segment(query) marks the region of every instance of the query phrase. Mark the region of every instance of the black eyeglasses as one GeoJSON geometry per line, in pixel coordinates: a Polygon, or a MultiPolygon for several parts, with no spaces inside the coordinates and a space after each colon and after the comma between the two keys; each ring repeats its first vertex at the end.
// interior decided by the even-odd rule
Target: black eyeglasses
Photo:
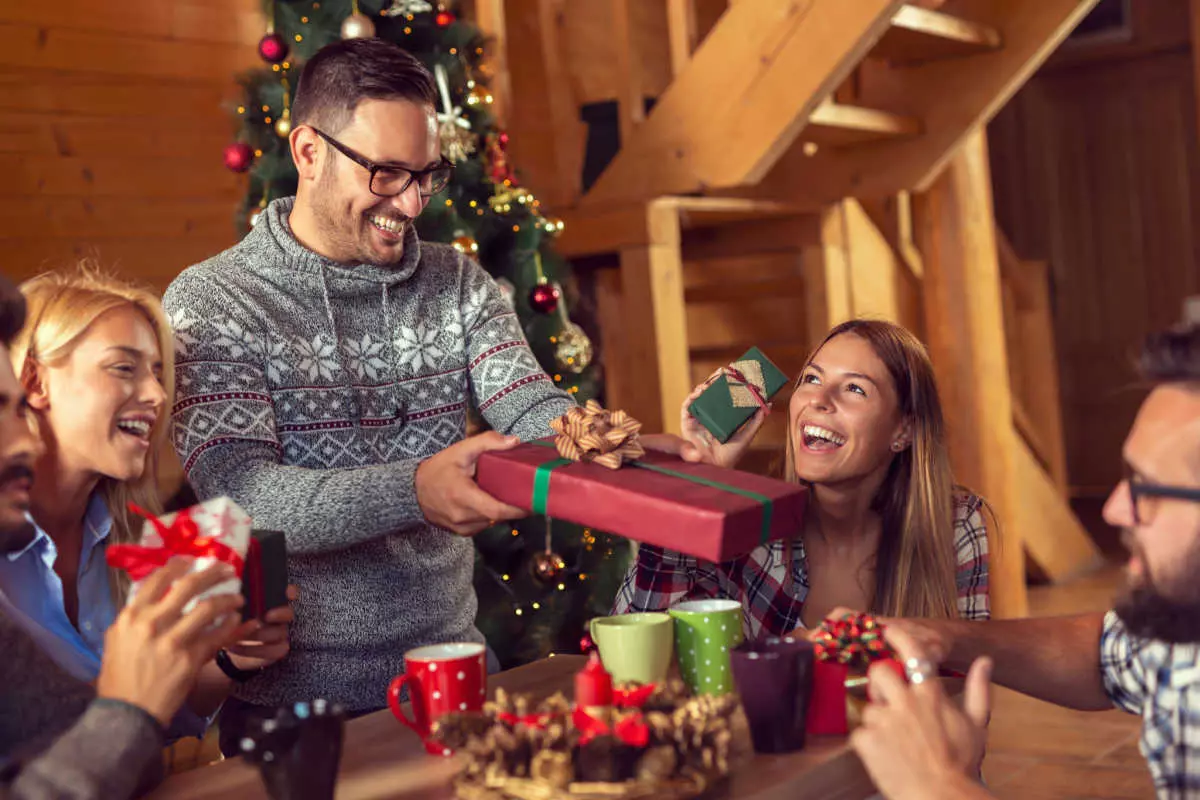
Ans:
{"type": "Polygon", "coordinates": [[[314,132],[345,156],[357,164],[368,170],[370,174],[369,189],[374,195],[385,198],[395,197],[403,193],[415,182],[422,197],[429,197],[443,190],[449,183],[454,165],[443,156],[438,165],[422,170],[412,170],[394,165],[377,163],[358,153],[317,128],[313,127],[314,132]]]}
{"type": "Polygon", "coordinates": [[[1152,501],[1157,498],[1171,498],[1200,503],[1200,487],[1188,487],[1159,484],[1148,482],[1130,465],[1125,463],[1125,479],[1129,489],[1135,525],[1147,524],[1152,521],[1157,504],[1152,501]]]}

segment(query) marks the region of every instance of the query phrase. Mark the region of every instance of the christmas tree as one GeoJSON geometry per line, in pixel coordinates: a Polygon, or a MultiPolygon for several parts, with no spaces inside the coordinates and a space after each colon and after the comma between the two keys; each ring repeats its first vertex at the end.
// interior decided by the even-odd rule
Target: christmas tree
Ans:
{"type": "MultiPolygon", "coordinates": [[[[394,42],[418,57],[435,77],[441,102],[438,110],[443,154],[456,164],[449,187],[434,197],[416,223],[421,239],[447,243],[483,264],[511,300],[532,350],[557,385],[583,402],[598,395],[599,381],[591,341],[567,313],[575,292],[569,263],[553,252],[553,241],[563,224],[544,213],[532,192],[522,186],[507,157],[507,137],[492,114],[493,98],[488,89],[487,42],[476,27],[459,17],[454,3],[412,0],[265,0],[266,31],[257,48],[265,67],[240,77],[245,99],[236,107],[239,135],[224,151],[226,168],[249,172],[248,193],[236,221],[244,233],[271,200],[296,193],[297,178],[288,147],[291,96],[305,59],[327,44],[340,39],[375,36],[394,42]]],[[[562,523],[535,518],[486,530],[476,537],[476,586],[480,610],[477,623],[506,668],[559,651],[577,651],[587,618],[607,613],[630,552],[623,540],[562,523]]]]}

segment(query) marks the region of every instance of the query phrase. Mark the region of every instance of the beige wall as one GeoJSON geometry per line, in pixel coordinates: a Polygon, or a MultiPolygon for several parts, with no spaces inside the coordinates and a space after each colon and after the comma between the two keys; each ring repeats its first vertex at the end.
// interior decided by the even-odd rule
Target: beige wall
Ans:
{"type": "Polygon", "coordinates": [[[0,10],[0,271],[18,279],[90,254],[108,266],[162,288],[181,269],[235,242],[234,213],[243,181],[222,167],[221,152],[236,130],[221,102],[236,97],[235,73],[259,63],[253,47],[263,32],[258,0],[6,0],[0,10]]]}

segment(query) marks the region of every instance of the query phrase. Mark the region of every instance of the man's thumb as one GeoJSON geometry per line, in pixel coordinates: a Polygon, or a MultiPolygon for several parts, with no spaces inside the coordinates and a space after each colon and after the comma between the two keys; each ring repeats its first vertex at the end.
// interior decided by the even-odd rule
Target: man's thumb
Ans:
{"type": "Polygon", "coordinates": [[[517,436],[507,436],[493,430],[464,439],[460,444],[464,461],[472,465],[481,453],[490,451],[511,449],[521,442],[517,436]]]}

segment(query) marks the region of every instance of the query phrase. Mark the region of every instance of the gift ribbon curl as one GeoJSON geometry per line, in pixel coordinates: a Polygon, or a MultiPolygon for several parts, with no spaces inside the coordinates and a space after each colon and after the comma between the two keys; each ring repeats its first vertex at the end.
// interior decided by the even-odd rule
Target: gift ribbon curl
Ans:
{"type": "Polygon", "coordinates": [[[819,630],[813,636],[815,657],[824,661],[833,661],[853,668],[866,669],[872,662],[895,657],[895,653],[884,638],[884,627],[873,616],[866,614],[847,614],[840,619],[824,622],[819,630]]]}
{"type": "Polygon", "coordinates": [[[584,407],[574,407],[561,417],[552,421],[549,426],[556,432],[555,446],[561,457],[568,460],[595,464],[617,470],[623,463],[641,458],[645,452],[637,437],[642,424],[622,410],[610,411],[605,409],[594,400],[589,400],[584,407]]]}

